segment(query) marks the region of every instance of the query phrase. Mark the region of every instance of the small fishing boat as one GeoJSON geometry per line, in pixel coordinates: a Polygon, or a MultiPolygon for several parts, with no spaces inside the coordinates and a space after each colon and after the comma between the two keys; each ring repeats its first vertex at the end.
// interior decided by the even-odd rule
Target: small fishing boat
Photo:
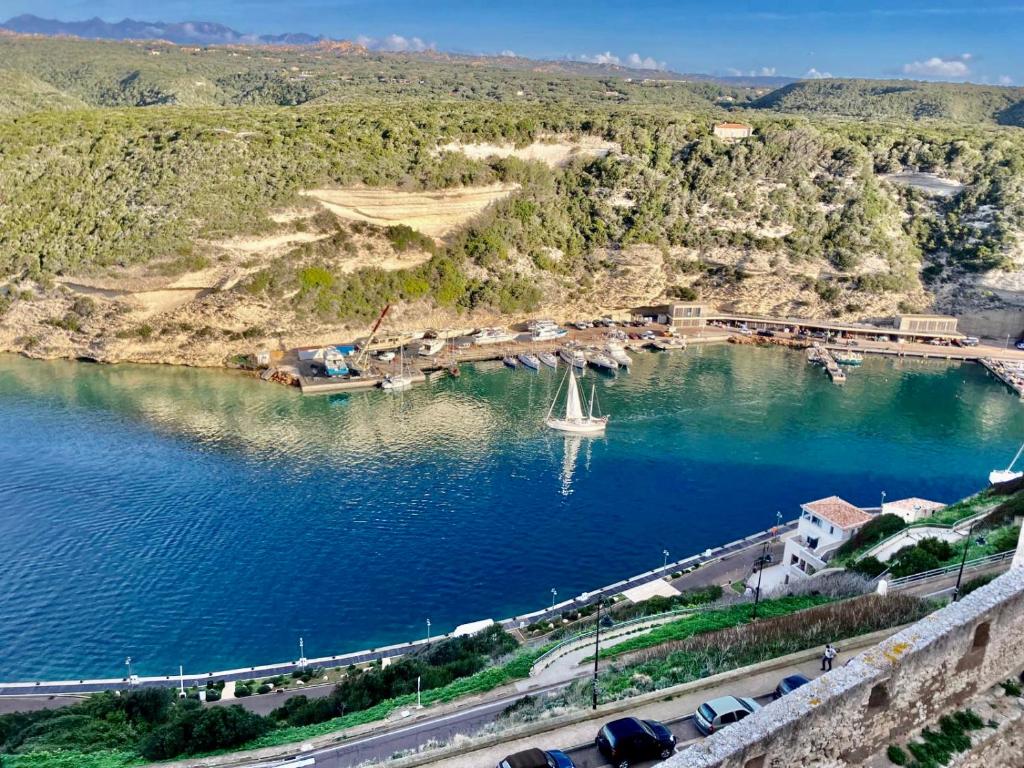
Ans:
{"type": "Polygon", "coordinates": [[[517,355],[517,360],[525,367],[534,370],[539,370],[541,363],[537,356],[531,353],[521,353],[517,355]]]}
{"type": "Polygon", "coordinates": [[[990,472],[989,479],[990,484],[1004,483],[1024,476],[1024,472],[1018,471],[1014,471],[1013,467],[1024,451],[1024,444],[1022,444],[1008,467],[1004,470],[994,470],[990,472]]]}
{"type": "Polygon", "coordinates": [[[558,358],[555,354],[548,352],[540,352],[538,356],[541,363],[551,368],[558,368],[558,358]]]}
{"type": "Polygon", "coordinates": [[[833,351],[832,355],[834,360],[840,365],[853,366],[858,366],[862,364],[863,360],[863,355],[855,352],[847,351],[833,351]]]}
{"type": "Polygon", "coordinates": [[[586,356],[588,363],[599,370],[612,371],[616,371],[619,367],[619,363],[607,355],[598,351],[591,351],[586,356]]]}
{"type": "Polygon", "coordinates": [[[586,367],[587,361],[583,351],[575,347],[566,345],[559,350],[559,357],[570,366],[582,370],[586,367]]]}
{"type": "Polygon", "coordinates": [[[518,364],[516,358],[510,355],[505,355],[502,359],[503,364],[508,367],[514,369],[518,367],[518,364]]]}
{"type": "Polygon", "coordinates": [[[348,375],[350,372],[344,356],[335,349],[328,349],[324,358],[324,363],[325,371],[328,377],[340,377],[348,375]]]}
{"type": "Polygon", "coordinates": [[[567,384],[566,404],[564,417],[560,418],[552,416],[562,388],[557,392],[544,422],[549,428],[565,432],[580,434],[598,434],[604,432],[608,421],[608,416],[594,416],[596,390],[593,385],[588,403],[584,400],[579,383],[574,372],[574,366],[569,365],[563,384],[567,384]]]}
{"type": "Polygon", "coordinates": [[[390,362],[394,360],[396,356],[395,352],[391,351],[387,351],[385,352],[381,352],[377,357],[378,360],[382,362],[390,362]]]}

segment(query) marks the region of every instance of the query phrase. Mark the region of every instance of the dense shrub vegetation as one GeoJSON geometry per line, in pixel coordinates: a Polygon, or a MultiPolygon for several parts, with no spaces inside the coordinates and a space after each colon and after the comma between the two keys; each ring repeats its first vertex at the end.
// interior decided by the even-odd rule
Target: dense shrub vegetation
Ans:
{"type": "MultiPolygon", "coordinates": [[[[501,667],[492,663],[518,649],[516,641],[496,625],[476,635],[442,640],[387,667],[351,668],[341,683],[326,697],[311,699],[301,695],[292,697],[268,717],[253,714],[237,706],[203,706],[194,690],[188,698],[179,700],[173,690],[155,688],[93,695],[81,703],[66,708],[0,716],[0,752],[35,757],[63,752],[84,754],[115,753],[114,764],[120,764],[134,755],[159,760],[238,746],[279,730],[287,734],[289,726],[307,726],[326,722],[348,713],[372,712],[371,721],[388,713],[372,711],[380,705],[394,707],[406,695],[415,693],[417,677],[422,679],[422,690],[446,698],[487,689],[528,673],[533,656],[520,657],[501,667]]],[[[206,700],[215,701],[223,684],[209,683],[206,700]]],[[[236,689],[252,696],[255,683],[242,682],[236,689]]],[[[312,673],[297,676],[311,679],[312,673]]]]}
{"type": "MultiPolygon", "coordinates": [[[[756,135],[738,144],[723,144],[709,133],[720,103],[743,104],[742,91],[708,83],[646,83],[538,72],[488,61],[476,67],[398,56],[325,55],[321,50],[251,51],[243,62],[233,49],[187,49],[161,44],[2,38],[0,52],[21,93],[42,95],[0,122],[0,275],[62,275],[116,270],[126,264],[149,264],[157,275],[196,269],[208,262],[203,240],[269,231],[268,209],[301,203],[300,189],[365,184],[413,191],[505,181],[521,188],[441,247],[405,226],[382,233],[399,253],[416,248],[432,254],[426,265],[399,271],[334,269],[331,258],[359,247],[331,217],[315,217],[311,226],[334,233],[254,273],[237,290],[291,302],[300,313],[324,320],[368,319],[387,301],[425,301],[453,309],[530,310],[546,297],[537,271],[563,281],[570,295],[595,272],[615,268],[606,253],[636,244],[689,250],[687,258],[667,262],[672,295],[685,300],[741,283],[745,271],[714,262],[718,248],[765,252],[779,269],[821,259],[854,278],[821,278],[812,287],[838,313],[848,310],[852,293],[879,294],[917,290],[919,272],[932,281],[1004,264],[1024,219],[1024,139],[1017,132],[960,123],[857,123],[749,112],[756,135]],[[596,159],[577,158],[562,170],[511,158],[482,161],[434,148],[451,140],[526,144],[549,134],[588,135],[617,142],[623,152],[596,159]],[[905,168],[939,171],[970,185],[952,200],[928,202],[914,189],[890,187],[879,176],[905,168]],[[319,267],[331,278],[303,271],[319,267]]],[[[861,95],[856,83],[793,86],[762,106],[787,110],[801,92],[804,112],[822,112],[837,98],[854,103],[861,95]]],[[[956,114],[979,121],[1013,90],[933,86],[978,106],[956,114]]],[[[899,99],[931,99],[932,86],[916,85],[899,99]]]]}

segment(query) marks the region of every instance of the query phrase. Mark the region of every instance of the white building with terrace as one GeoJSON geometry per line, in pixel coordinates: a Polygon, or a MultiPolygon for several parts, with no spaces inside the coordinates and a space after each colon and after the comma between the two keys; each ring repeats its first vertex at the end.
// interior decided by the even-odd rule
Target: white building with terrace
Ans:
{"type": "Polygon", "coordinates": [[[838,548],[852,537],[856,531],[872,519],[871,515],[860,508],[836,496],[833,496],[801,505],[802,512],[795,535],[786,540],[782,564],[785,571],[785,583],[799,579],[806,578],[827,567],[827,562],[838,548]]]}

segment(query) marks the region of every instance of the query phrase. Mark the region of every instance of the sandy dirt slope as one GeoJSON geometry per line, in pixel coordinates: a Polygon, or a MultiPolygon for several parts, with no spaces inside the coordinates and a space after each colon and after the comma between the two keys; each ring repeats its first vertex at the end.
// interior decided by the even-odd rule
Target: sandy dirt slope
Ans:
{"type": "Polygon", "coordinates": [[[577,157],[603,157],[613,152],[618,152],[622,150],[618,144],[590,136],[586,136],[578,139],[557,139],[537,141],[525,147],[518,148],[511,144],[473,143],[452,142],[438,147],[438,152],[459,152],[472,159],[483,160],[492,157],[514,157],[527,161],[537,161],[545,163],[550,167],[562,167],[577,157]]]}
{"type": "Polygon", "coordinates": [[[503,199],[517,189],[519,185],[496,184],[492,185],[425,192],[406,192],[394,190],[363,188],[307,190],[301,193],[316,200],[333,213],[344,219],[367,222],[378,226],[407,225],[433,238],[442,238],[477,215],[493,202],[503,199]]]}

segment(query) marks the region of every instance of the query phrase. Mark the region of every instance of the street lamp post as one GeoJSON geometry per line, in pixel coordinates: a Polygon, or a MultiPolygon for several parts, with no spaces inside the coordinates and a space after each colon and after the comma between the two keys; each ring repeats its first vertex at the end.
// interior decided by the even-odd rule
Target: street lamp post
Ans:
{"type": "Polygon", "coordinates": [[[427,635],[426,640],[429,645],[431,633],[431,621],[428,617],[426,620],[426,625],[427,635]]]}
{"type": "Polygon", "coordinates": [[[763,544],[757,583],[755,591],[755,599],[752,611],[751,622],[757,619],[757,609],[759,601],[761,585],[761,581],[765,563],[765,558],[767,551],[768,541],[766,540],[763,544]]]}
{"type": "Polygon", "coordinates": [[[663,570],[668,568],[667,567],[667,561],[669,557],[670,552],[666,549],[663,549],[663,570]]]}
{"type": "Polygon", "coordinates": [[[973,531],[974,527],[978,521],[973,521],[970,526],[966,536],[961,562],[956,583],[953,594],[953,602],[958,601],[960,595],[962,578],[973,531]]]}
{"type": "Polygon", "coordinates": [[[880,512],[884,507],[886,496],[887,495],[884,489],[881,493],[880,512]]]}
{"type": "Polygon", "coordinates": [[[132,660],[130,656],[128,656],[125,662],[127,669],[127,679],[130,687],[132,684],[132,667],[131,669],[132,660]]]}
{"type": "Polygon", "coordinates": [[[304,653],[304,639],[300,636],[299,640],[299,644],[300,652],[298,663],[299,667],[303,669],[306,667],[306,659],[304,653]]]}
{"type": "Polygon", "coordinates": [[[782,524],[783,516],[781,512],[777,510],[776,515],[776,530],[775,532],[777,536],[780,535],[782,524]]]}
{"type": "Polygon", "coordinates": [[[593,710],[597,710],[598,700],[598,674],[600,629],[601,619],[601,612],[603,596],[599,596],[597,607],[597,619],[595,629],[595,645],[592,693],[592,704],[593,710]]]}
{"type": "Polygon", "coordinates": [[[555,603],[557,595],[557,590],[554,588],[550,589],[552,597],[551,608],[553,610],[555,603]]]}

